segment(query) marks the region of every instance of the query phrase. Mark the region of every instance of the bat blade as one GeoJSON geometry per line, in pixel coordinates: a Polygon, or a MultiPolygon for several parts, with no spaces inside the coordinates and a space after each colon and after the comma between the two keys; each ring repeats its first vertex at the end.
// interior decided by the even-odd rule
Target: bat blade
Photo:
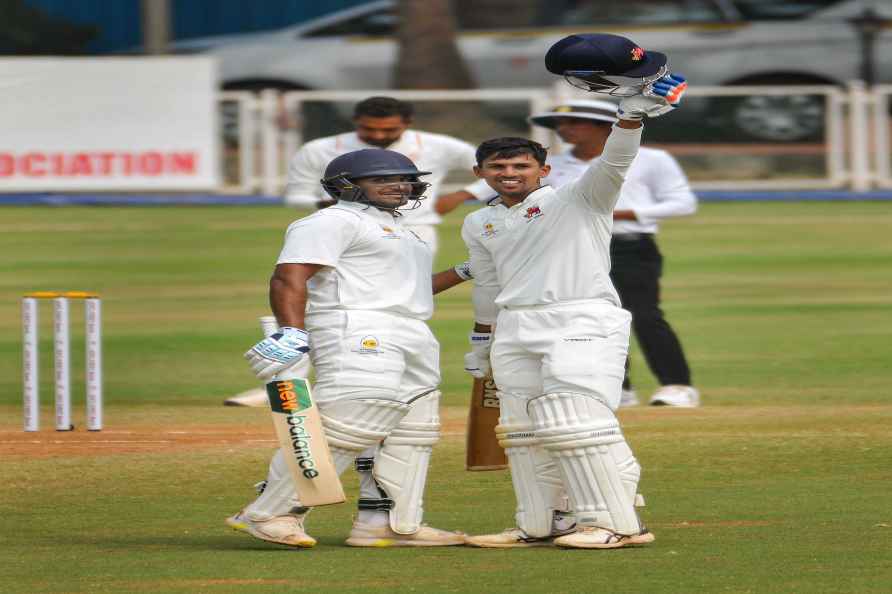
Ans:
{"type": "Polygon", "coordinates": [[[277,437],[282,448],[301,504],[310,507],[341,503],[345,501],[345,495],[328,447],[319,413],[311,394],[308,381],[301,378],[275,380],[265,384],[277,437]]]}
{"type": "Polygon", "coordinates": [[[496,384],[491,378],[475,379],[472,391],[468,420],[467,437],[466,469],[470,471],[500,470],[507,467],[507,460],[504,450],[498,443],[495,430],[499,417],[499,401],[496,384]]]}

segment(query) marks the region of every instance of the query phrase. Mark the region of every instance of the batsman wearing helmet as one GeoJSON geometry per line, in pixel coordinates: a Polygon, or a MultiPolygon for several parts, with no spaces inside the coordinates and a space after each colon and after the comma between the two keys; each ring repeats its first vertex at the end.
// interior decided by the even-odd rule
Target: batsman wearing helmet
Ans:
{"type": "MultiPolygon", "coordinates": [[[[433,312],[433,294],[464,280],[454,269],[431,275],[431,247],[401,224],[400,210],[423,198],[427,185],[420,179],[427,174],[401,153],[382,149],[365,149],[344,154],[330,161],[321,184],[337,204],[290,224],[270,285],[270,302],[280,330],[245,353],[258,377],[264,380],[299,363],[307,353],[316,371],[315,397],[337,474],[343,472],[364,449],[383,444],[373,471],[380,496],[361,509],[346,544],[356,546],[435,546],[464,544],[464,535],[421,525],[423,492],[433,443],[438,440],[439,345],[425,322],[433,312]]],[[[266,541],[307,548],[316,544],[303,527],[307,509],[302,507],[280,451],[272,459],[265,488],[257,499],[227,521],[229,525],[266,541]]]]}
{"type": "Polygon", "coordinates": [[[644,117],[658,117],[676,108],[686,85],[682,77],[667,74],[666,56],[644,50],[626,38],[609,35],[573,35],[553,45],[545,59],[548,69],[587,89],[622,96],[618,114],[600,160],[589,167],[579,179],[556,190],[540,183],[549,173],[546,150],[539,144],[522,138],[498,138],[479,145],[475,170],[498,194],[501,201],[467,216],[461,233],[468,248],[475,285],[473,295],[476,322],[466,367],[473,373],[490,371],[500,389],[500,418],[496,432],[508,458],[517,501],[516,528],[497,534],[468,537],[469,545],[504,548],[555,545],[571,548],[601,549],[648,543],[654,538],[641,523],[635,509],[640,468],[614,414],[619,404],[632,316],[622,308],[609,276],[612,215],[625,175],[638,151],[644,117]]]}

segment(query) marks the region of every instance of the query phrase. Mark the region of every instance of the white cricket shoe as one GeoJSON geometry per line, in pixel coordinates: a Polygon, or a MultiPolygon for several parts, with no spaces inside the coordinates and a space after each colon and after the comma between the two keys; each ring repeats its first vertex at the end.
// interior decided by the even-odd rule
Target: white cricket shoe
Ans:
{"type": "Polygon", "coordinates": [[[226,519],[226,523],[235,530],[245,532],[256,538],[270,542],[301,548],[311,548],[316,545],[316,540],[305,532],[303,523],[304,515],[288,514],[281,516],[277,516],[265,521],[255,521],[247,518],[243,511],[226,519]]]}
{"type": "Polygon", "coordinates": [[[636,393],[634,389],[630,388],[631,389],[622,389],[621,393],[621,397],[619,405],[620,408],[636,406],[640,403],[636,393]]]}
{"type": "Polygon", "coordinates": [[[691,386],[679,385],[666,385],[658,389],[653,395],[650,400],[650,405],[659,406],[666,406],[690,408],[698,407],[700,403],[700,396],[698,391],[691,386]]]}
{"type": "Polygon", "coordinates": [[[554,539],[554,544],[560,547],[569,548],[602,549],[618,548],[626,546],[647,544],[655,540],[655,536],[644,527],[638,535],[624,536],[607,529],[590,526],[579,527],[574,533],[554,539]]]}
{"type": "Polygon", "coordinates": [[[224,406],[265,407],[269,406],[267,394],[264,388],[259,388],[242,392],[223,401],[224,406]]]}
{"type": "MultiPolygon", "coordinates": [[[[516,527],[507,529],[501,533],[470,536],[467,539],[467,544],[471,546],[486,548],[524,548],[550,546],[553,544],[555,537],[567,534],[569,532],[557,532],[545,537],[532,537],[527,535],[522,529],[516,527]]],[[[571,534],[575,529],[575,523],[574,527],[569,530],[571,534]]]]}
{"type": "Polygon", "coordinates": [[[420,547],[465,545],[466,535],[460,532],[453,532],[422,525],[418,531],[412,534],[399,534],[392,531],[389,525],[375,526],[355,521],[346,542],[347,545],[357,547],[420,547]]]}

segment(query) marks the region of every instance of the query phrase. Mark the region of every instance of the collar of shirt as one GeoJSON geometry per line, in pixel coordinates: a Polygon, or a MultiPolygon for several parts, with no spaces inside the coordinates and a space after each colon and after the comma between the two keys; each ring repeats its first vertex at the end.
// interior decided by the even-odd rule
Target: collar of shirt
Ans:
{"type": "Polygon", "coordinates": [[[520,202],[508,207],[500,197],[498,197],[498,202],[495,204],[499,204],[507,208],[509,212],[517,210],[531,200],[537,198],[547,190],[552,188],[548,185],[544,185],[531,192],[520,202]]]}
{"type": "Polygon", "coordinates": [[[354,210],[361,214],[372,218],[377,221],[392,224],[398,222],[400,217],[395,215],[389,211],[377,208],[367,203],[355,202],[340,200],[337,204],[338,207],[350,209],[354,210]]]}

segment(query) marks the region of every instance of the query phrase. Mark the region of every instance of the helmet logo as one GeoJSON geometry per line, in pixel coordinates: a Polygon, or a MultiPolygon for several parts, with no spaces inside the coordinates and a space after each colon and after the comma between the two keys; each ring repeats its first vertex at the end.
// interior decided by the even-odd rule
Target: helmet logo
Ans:
{"type": "Polygon", "coordinates": [[[630,50],[631,54],[631,59],[634,61],[639,61],[643,59],[645,55],[645,51],[640,47],[635,47],[630,50]]]}

